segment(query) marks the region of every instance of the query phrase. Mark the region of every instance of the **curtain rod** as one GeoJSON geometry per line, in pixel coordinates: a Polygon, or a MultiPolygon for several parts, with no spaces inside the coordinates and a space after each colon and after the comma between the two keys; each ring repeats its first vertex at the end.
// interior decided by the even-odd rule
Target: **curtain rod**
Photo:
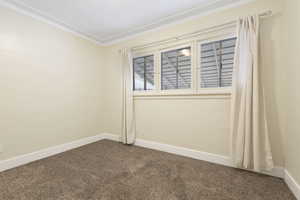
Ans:
{"type": "MultiPolygon", "coordinates": [[[[236,20],[235,20],[222,24],[218,25],[203,29],[190,33],[185,34],[170,38],[142,45],[136,46],[131,48],[132,51],[134,51],[138,50],[155,46],[162,45],[168,43],[177,41],[188,38],[193,37],[199,36],[200,34],[207,33],[219,30],[226,28],[234,27],[236,24],[236,20]]],[[[272,16],[272,14],[273,14],[271,10],[269,10],[259,14],[259,17],[264,18],[272,16]]]]}

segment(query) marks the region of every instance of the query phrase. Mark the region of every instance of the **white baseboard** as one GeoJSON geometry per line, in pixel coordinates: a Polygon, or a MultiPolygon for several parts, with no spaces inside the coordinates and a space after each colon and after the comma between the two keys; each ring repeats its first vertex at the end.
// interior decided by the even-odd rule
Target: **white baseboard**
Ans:
{"type": "MultiPolygon", "coordinates": [[[[81,139],[68,143],[52,147],[31,153],[19,156],[6,160],[0,161],[0,172],[32,162],[41,159],[57,154],[79,147],[91,143],[96,142],[103,139],[107,139],[115,141],[120,141],[120,137],[117,135],[104,133],[98,135],[81,139]]],[[[183,156],[205,161],[213,163],[231,167],[233,166],[229,157],[190,149],[156,142],[139,139],[137,139],[135,145],[151,149],[153,149],[170,153],[183,156]]],[[[276,177],[284,178],[285,176],[283,167],[277,167],[271,172],[264,173],[276,177]]]]}
{"type": "Polygon", "coordinates": [[[135,145],[147,148],[153,149],[170,153],[183,156],[200,160],[208,161],[209,162],[231,167],[232,166],[230,158],[225,156],[218,155],[210,153],[198,151],[182,147],[179,147],[171,145],[154,142],[140,139],[136,139],[135,145]]]}
{"type": "MultiPolygon", "coordinates": [[[[219,155],[190,149],[187,148],[170,145],[156,142],[140,139],[136,139],[135,144],[137,146],[143,147],[151,149],[157,150],[174,154],[192,158],[200,160],[208,161],[209,162],[231,167],[232,165],[229,157],[219,155]]],[[[112,134],[104,133],[103,136],[106,140],[107,139],[115,141],[120,141],[119,137],[116,135],[112,134]]]]}
{"type": "Polygon", "coordinates": [[[67,151],[81,146],[95,142],[96,142],[103,139],[103,136],[104,135],[100,134],[98,135],[81,139],[68,143],[63,144],[45,149],[15,157],[7,160],[4,160],[0,161],[0,172],[20,166],[38,160],[67,151]]]}
{"type": "Polygon", "coordinates": [[[272,170],[273,171],[268,172],[270,171],[263,171],[262,173],[267,175],[276,177],[281,178],[283,179],[285,175],[284,172],[285,169],[282,167],[275,166],[272,170]]]}
{"type": "MultiPolygon", "coordinates": [[[[38,160],[70,150],[88,144],[99,141],[103,139],[107,139],[115,141],[120,141],[120,137],[117,135],[104,133],[98,135],[81,139],[68,143],[63,144],[45,149],[27,154],[19,156],[6,160],[0,161],[0,172],[20,166],[38,160]]],[[[153,149],[170,153],[183,156],[205,161],[226,166],[232,167],[232,165],[229,157],[224,156],[190,149],[156,142],[139,139],[137,139],[135,145],[151,149],[153,149]]],[[[289,173],[288,171],[281,167],[275,167],[272,172],[267,172],[263,173],[266,174],[277,177],[284,178],[287,184],[298,200],[300,200],[300,186],[295,180],[289,173]]]]}
{"type": "MultiPolygon", "coordinates": [[[[135,144],[137,146],[143,147],[151,149],[157,150],[174,154],[192,158],[200,160],[208,161],[209,162],[231,167],[232,165],[229,157],[209,153],[205,152],[198,151],[182,147],[175,146],[156,142],[144,140],[142,139],[136,139],[135,144]]],[[[107,139],[115,141],[120,141],[119,137],[117,135],[105,133],[104,132],[103,136],[106,140],[107,139]]]]}
{"type": "Polygon", "coordinates": [[[297,200],[300,200],[300,186],[297,182],[291,175],[287,170],[283,171],[285,172],[285,176],[284,179],[288,186],[295,196],[296,196],[297,200]]]}
{"type": "MultiPolygon", "coordinates": [[[[170,153],[187,157],[205,161],[213,163],[230,167],[233,167],[233,165],[230,158],[225,156],[210,153],[189,149],[187,148],[170,145],[141,139],[136,139],[135,145],[138,146],[170,153]]],[[[276,167],[270,172],[261,172],[264,174],[276,177],[283,178],[284,178],[284,168],[282,167],[276,167]]],[[[120,141],[120,139],[118,135],[111,134],[107,133],[103,133],[103,138],[115,141],[120,141]]]]}
{"type": "Polygon", "coordinates": [[[102,137],[105,139],[106,139],[119,142],[121,141],[121,139],[119,135],[112,134],[106,133],[102,133],[102,137]]]}

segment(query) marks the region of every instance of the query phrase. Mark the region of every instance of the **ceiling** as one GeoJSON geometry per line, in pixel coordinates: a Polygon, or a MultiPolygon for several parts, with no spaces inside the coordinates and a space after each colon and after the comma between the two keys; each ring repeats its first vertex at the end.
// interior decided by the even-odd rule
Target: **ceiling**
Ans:
{"type": "Polygon", "coordinates": [[[0,0],[16,8],[39,18],[41,18],[78,34],[86,38],[101,44],[109,44],[132,37],[140,33],[165,25],[177,22],[193,16],[200,15],[221,8],[247,2],[248,0],[0,0]]]}

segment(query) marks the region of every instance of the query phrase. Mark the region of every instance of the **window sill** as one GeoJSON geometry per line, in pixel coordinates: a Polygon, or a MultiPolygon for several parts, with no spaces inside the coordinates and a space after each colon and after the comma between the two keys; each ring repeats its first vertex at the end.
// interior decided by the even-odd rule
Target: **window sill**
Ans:
{"type": "Polygon", "coordinates": [[[134,92],[134,98],[135,100],[152,99],[230,99],[231,97],[231,88],[224,88],[220,89],[202,89],[196,92],[194,92],[191,90],[181,90],[175,91],[177,90],[164,91],[160,92],[158,91],[134,92]]]}

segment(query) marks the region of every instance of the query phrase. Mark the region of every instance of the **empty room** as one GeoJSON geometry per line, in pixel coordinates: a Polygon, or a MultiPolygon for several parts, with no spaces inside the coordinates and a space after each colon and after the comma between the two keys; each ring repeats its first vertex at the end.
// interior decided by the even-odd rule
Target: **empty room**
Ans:
{"type": "Polygon", "coordinates": [[[0,0],[0,200],[300,200],[300,89],[300,58],[300,0],[90,0],[0,0]]]}

